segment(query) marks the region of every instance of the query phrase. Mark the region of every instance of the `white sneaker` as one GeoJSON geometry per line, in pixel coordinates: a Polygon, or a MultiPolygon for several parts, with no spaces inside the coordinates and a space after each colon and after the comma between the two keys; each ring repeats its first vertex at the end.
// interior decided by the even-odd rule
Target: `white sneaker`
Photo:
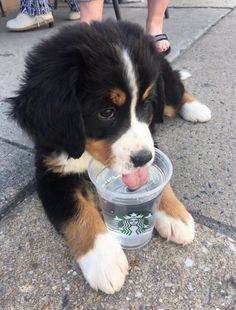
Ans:
{"type": "Polygon", "coordinates": [[[80,12],[78,11],[71,11],[69,14],[68,19],[72,21],[77,20],[81,19],[80,18],[80,12]]]}
{"type": "Polygon", "coordinates": [[[53,24],[53,16],[51,12],[48,12],[50,13],[40,15],[32,16],[23,13],[19,13],[15,18],[8,21],[6,25],[7,28],[12,31],[23,31],[40,27],[40,26],[48,24],[50,28],[53,24]]]}

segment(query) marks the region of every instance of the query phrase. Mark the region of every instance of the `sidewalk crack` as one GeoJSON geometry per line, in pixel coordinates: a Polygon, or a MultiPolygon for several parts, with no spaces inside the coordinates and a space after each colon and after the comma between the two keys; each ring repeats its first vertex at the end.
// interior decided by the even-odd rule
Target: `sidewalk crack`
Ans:
{"type": "Polygon", "coordinates": [[[14,197],[14,198],[5,205],[0,212],[0,221],[4,218],[13,210],[14,210],[16,206],[20,204],[23,200],[31,195],[35,192],[35,179],[32,179],[29,183],[20,190],[14,197]]]}

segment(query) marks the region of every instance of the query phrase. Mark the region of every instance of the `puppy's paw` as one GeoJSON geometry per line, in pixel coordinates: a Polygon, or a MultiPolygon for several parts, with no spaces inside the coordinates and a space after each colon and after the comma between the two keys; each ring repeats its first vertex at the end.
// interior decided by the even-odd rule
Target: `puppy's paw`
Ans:
{"type": "Polygon", "coordinates": [[[78,262],[84,275],[84,276],[92,288],[96,290],[100,289],[102,291],[108,294],[112,294],[115,292],[120,290],[124,283],[126,275],[128,274],[128,262],[126,257],[119,243],[112,237],[107,233],[98,235],[93,248],[85,255],[78,260],[78,262]]]}
{"type": "Polygon", "coordinates": [[[195,230],[194,227],[194,221],[191,215],[186,211],[188,216],[183,219],[179,218],[175,218],[168,215],[163,211],[158,210],[155,215],[155,227],[159,234],[168,241],[172,241],[178,244],[180,244],[184,245],[189,243],[193,241],[194,237],[195,230]]]}
{"type": "Polygon", "coordinates": [[[206,122],[210,120],[211,118],[211,112],[209,108],[205,105],[197,101],[192,101],[194,102],[187,102],[183,104],[179,112],[179,113],[183,119],[184,119],[191,122],[206,122]]]}
{"type": "Polygon", "coordinates": [[[189,71],[185,69],[182,69],[178,71],[180,76],[180,79],[183,81],[191,77],[192,76],[190,72],[189,71]]]}

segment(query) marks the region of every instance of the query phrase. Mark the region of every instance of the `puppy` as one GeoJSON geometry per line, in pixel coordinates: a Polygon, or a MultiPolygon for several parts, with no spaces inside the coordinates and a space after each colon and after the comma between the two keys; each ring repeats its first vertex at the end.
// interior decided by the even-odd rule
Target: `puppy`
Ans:
{"type": "MultiPolygon", "coordinates": [[[[87,175],[88,162],[94,158],[119,174],[125,176],[126,183],[135,176],[139,168],[145,169],[152,163],[154,154],[154,145],[152,134],[155,124],[163,121],[163,115],[172,116],[178,113],[186,120],[194,122],[204,122],[209,120],[211,116],[209,109],[186,92],[178,74],[162,56],[158,54],[151,38],[145,34],[139,26],[126,22],[105,21],[100,23],[96,22],[89,25],[83,23],[68,27],[36,46],[27,57],[25,75],[17,95],[9,100],[11,104],[11,115],[32,138],[35,144],[36,154],[36,168],[37,190],[48,218],[54,226],[65,238],[86,279],[92,288],[101,290],[109,294],[119,291],[124,283],[128,270],[128,261],[119,243],[110,236],[98,211],[99,205],[96,192],[87,175]]],[[[160,205],[156,210],[155,227],[162,237],[180,244],[187,244],[194,239],[194,220],[174,194],[169,184],[164,191],[160,205]]]]}

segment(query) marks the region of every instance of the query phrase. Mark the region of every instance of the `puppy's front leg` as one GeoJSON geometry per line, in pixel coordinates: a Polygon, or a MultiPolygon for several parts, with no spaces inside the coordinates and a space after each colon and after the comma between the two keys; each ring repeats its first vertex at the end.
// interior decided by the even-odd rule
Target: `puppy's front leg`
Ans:
{"type": "Polygon", "coordinates": [[[63,232],[66,239],[69,244],[73,255],[76,259],[86,279],[94,290],[100,289],[108,294],[112,294],[117,291],[119,291],[124,283],[126,274],[128,273],[128,263],[125,255],[119,243],[109,235],[103,221],[94,205],[93,200],[87,197],[85,197],[78,191],[75,195],[75,202],[77,205],[79,212],[64,225],[63,232]]]}
{"type": "Polygon", "coordinates": [[[194,222],[192,217],[175,195],[169,183],[164,190],[162,195],[160,204],[155,214],[155,227],[161,236],[169,241],[172,241],[179,244],[186,244],[192,242],[194,238],[194,222]]]}
{"type": "Polygon", "coordinates": [[[179,109],[179,113],[183,119],[184,119],[191,122],[206,122],[210,120],[211,118],[211,112],[209,108],[204,104],[203,104],[196,99],[191,95],[185,91],[181,100],[181,103],[179,109]]]}

